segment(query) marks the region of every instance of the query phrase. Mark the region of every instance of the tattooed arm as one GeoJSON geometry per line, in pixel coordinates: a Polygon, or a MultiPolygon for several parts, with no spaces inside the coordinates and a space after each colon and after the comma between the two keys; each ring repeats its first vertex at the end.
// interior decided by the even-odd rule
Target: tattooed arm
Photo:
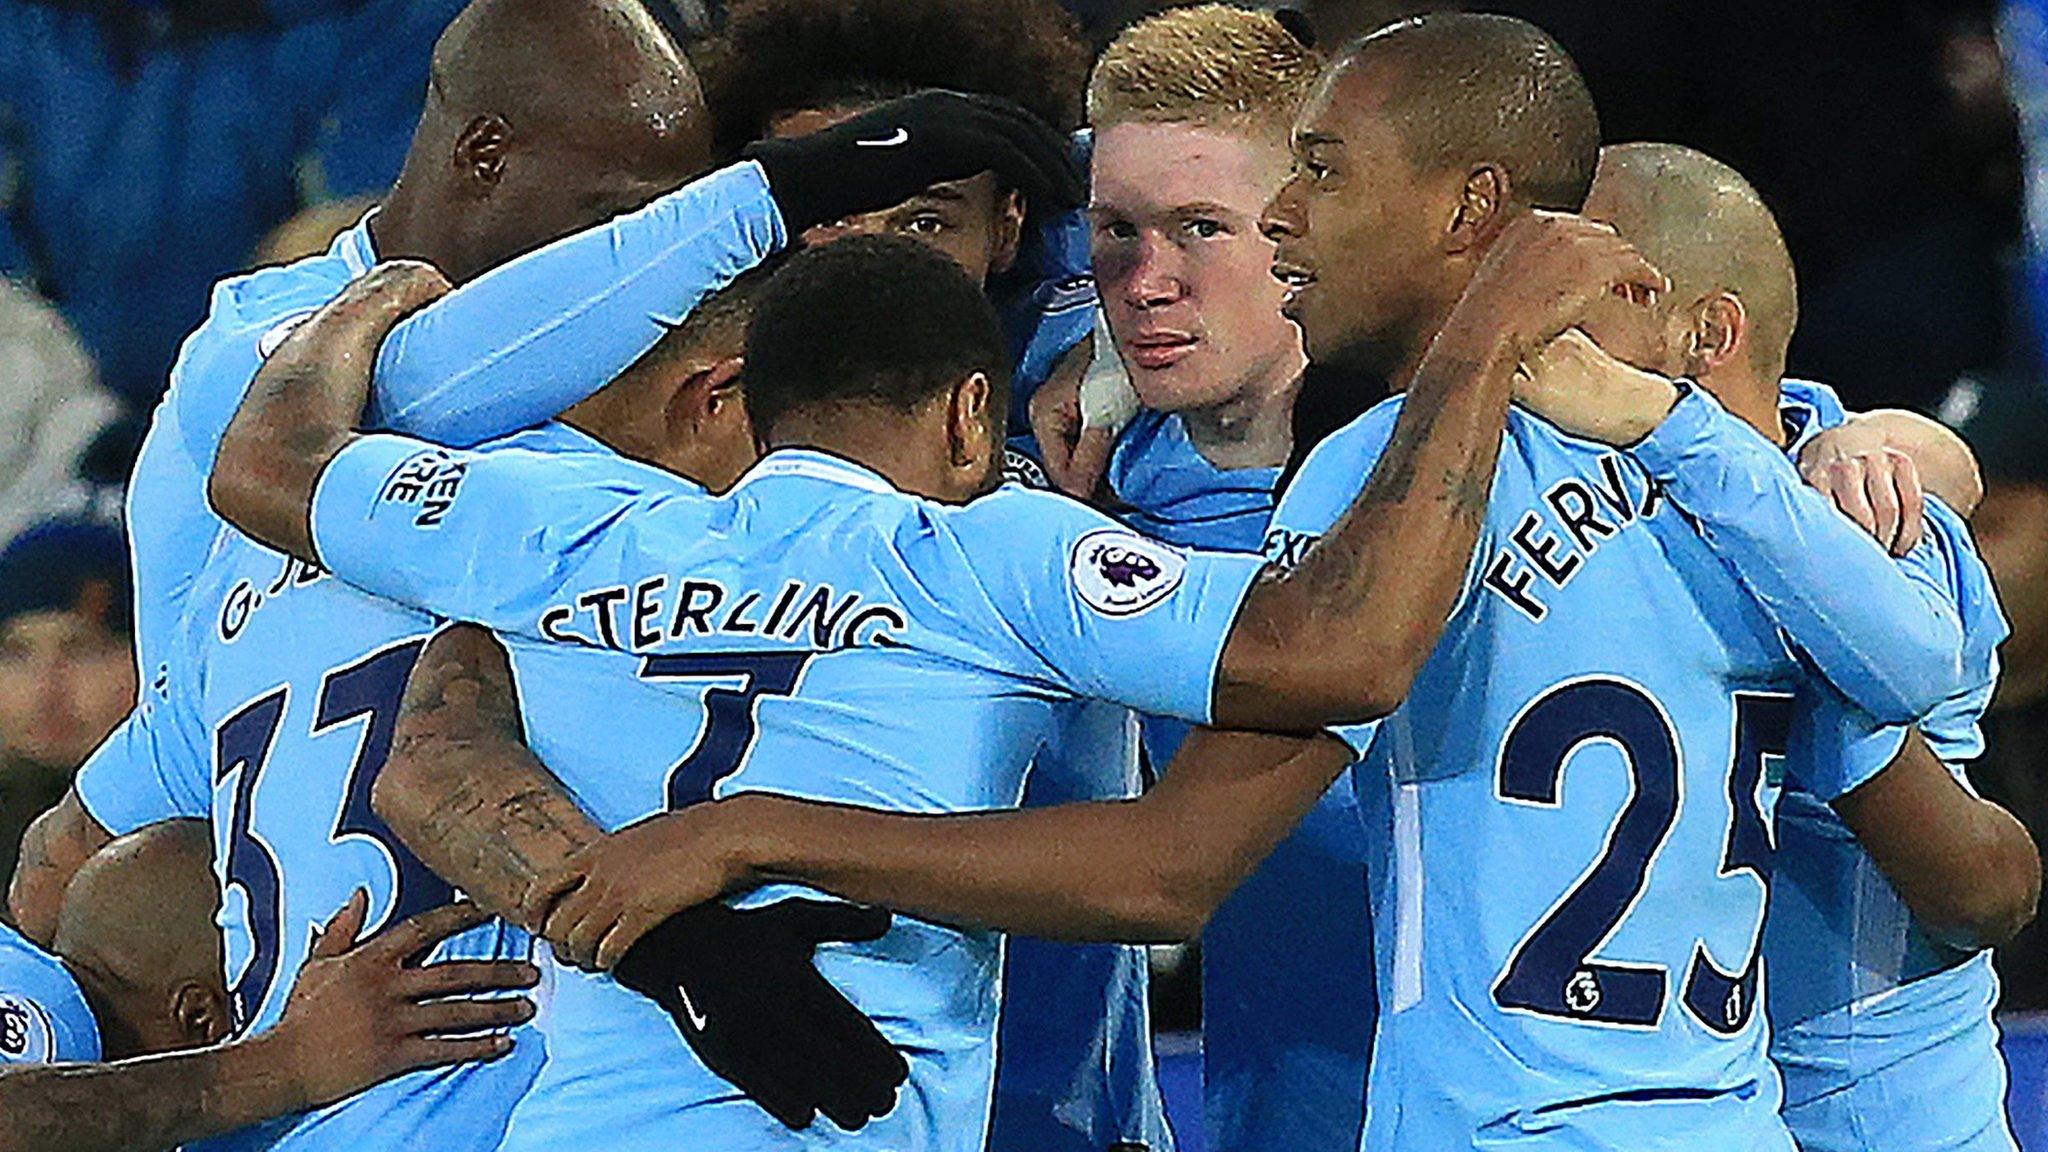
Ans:
{"type": "Polygon", "coordinates": [[[459,624],[444,630],[427,645],[411,674],[400,711],[390,759],[372,789],[373,808],[424,863],[491,913],[515,918],[530,883],[603,835],[599,828],[525,744],[516,691],[505,650],[485,628],[459,624]]]}
{"type": "Polygon", "coordinates": [[[1523,358],[1578,322],[1588,305],[1618,290],[1635,289],[1651,296],[1664,288],[1663,278],[1610,229],[1575,216],[1532,211],[1502,233],[1414,372],[1390,444],[1350,509],[1289,574],[1268,576],[1247,595],[1221,659],[1212,714],[1217,727],[1269,730],[1369,721],[1395,709],[1432,651],[1462,586],[1490,496],[1515,373],[1523,358]]]}
{"type": "Polygon", "coordinates": [[[260,542],[305,560],[315,559],[310,523],[312,501],[325,466],[358,435],[357,426],[370,395],[373,368],[381,341],[402,318],[449,292],[449,282],[429,264],[396,260],[373,268],[297,329],[267,358],[224,434],[208,482],[208,501],[220,516],[260,542]]]}

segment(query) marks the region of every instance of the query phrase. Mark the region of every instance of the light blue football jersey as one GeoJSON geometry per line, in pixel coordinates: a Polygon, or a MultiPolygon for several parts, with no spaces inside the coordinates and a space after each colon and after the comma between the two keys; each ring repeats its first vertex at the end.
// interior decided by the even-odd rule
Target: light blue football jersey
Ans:
{"type": "Polygon", "coordinates": [[[102,1055],[98,1025],[77,982],[60,959],[31,942],[10,925],[0,921],[0,1070],[10,1065],[99,1061],[102,1055]]]}
{"type": "MultiPolygon", "coordinates": [[[[758,164],[744,163],[711,174],[628,214],[534,251],[491,271],[399,324],[380,353],[371,413],[376,423],[452,443],[473,444],[540,423],[596,391],[634,361],[699,300],[786,243],[786,231],[758,164]]],[[[338,236],[326,253],[224,280],[215,288],[206,321],[184,342],[142,448],[128,490],[127,516],[134,583],[135,642],[144,710],[167,697],[185,594],[225,526],[208,506],[204,486],[220,439],[262,361],[291,331],[377,262],[369,217],[338,236]]],[[[137,806],[155,792],[122,788],[113,771],[101,771],[110,787],[80,793],[94,819],[118,834],[178,814],[137,806]]]]}
{"type": "MultiPolygon", "coordinates": [[[[1362,1129],[1365,1085],[1375,1013],[1363,829],[1350,783],[1340,780],[1213,915],[1202,937],[1204,1121],[1209,1145],[1226,1152],[1352,1152],[1362,1129]]],[[[1218,469],[1192,444],[1181,416],[1146,410],[1124,430],[1110,462],[1109,479],[1121,519],[1136,529],[1176,545],[1231,551],[1258,551],[1273,514],[1282,468],[1218,469]]],[[[1164,770],[1189,728],[1169,718],[1146,718],[1146,749],[1156,770],[1164,770]]]]}
{"type": "MultiPolygon", "coordinates": [[[[920,813],[1014,807],[1060,705],[1090,698],[1205,722],[1217,663],[1238,605],[1264,564],[1257,556],[1178,552],[1060,496],[1009,487],[962,507],[906,496],[871,471],[821,452],[778,450],[721,498],[616,459],[506,451],[463,453],[382,435],[356,442],[328,467],[314,504],[314,534],[325,564],[376,594],[500,630],[511,648],[530,745],[602,826],[615,827],[712,796],[752,790],[920,813]],[[420,500],[422,479],[446,492],[430,515],[420,500]]],[[[910,1057],[911,1075],[896,1110],[853,1138],[824,1123],[790,1134],[694,1061],[657,1007],[603,978],[560,972],[546,1026],[552,1062],[541,1086],[513,1118],[509,1149],[594,1141],[625,1147],[812,1148],[980,1149],[988,1131],[1001,938],[901,917],[880,942],[821,948],[817,966],[910,1057]]]]}
{"type": "MultiPolygon", "coordinates": [[[[1883,1148],[2012,1152],[2017,1147],[2005,1113],[2006,1073],[1992,1016],[1999,990],[1988,952],[1968,953],[1948,947],[1918,926],[1896,892],[1828,803],[1835,789],[1788,788],[1780,803],[1778,864],[1765,950],[1771,973],[1772,1054],[1786,1079],[1785,1119],[1805,1152],[1854,1152],[1883,1148]]],[[[1964,624],[1963,685],[1918,726],[1935,752],[1958,772],[1984,749],[1979,722],[1996,684],[1998,646],[2008,633],[1991,581],[1960,516],[1932,498],[1925,514],[1929,542],[1901,563],[1925,566],[1950,595],[1964,624]]],[[[1795,782],[1808,773],[1853,787],[1881,771],[1895,754],[1904,730],[1884,730],[1845,704],[1833,703],[1836,714],[1801,727],[1813,737],[1794,740],[1788,773],[1795,782]],[[1842,761],[1810,770],[1809,760],[1842,761]]]]}
{"type": "MultiPolygon", "coordinates": [[[[1176,1145],[1166,1120],[1152,1048],[1147,950],[1141,946],[1056,941],[1014,935],[1007,939],[1002,972],[994,1108],[989,1127],[988,1152],[1097,1152],[1118,1143],[1136,1145],[1154,1152],[1171,1152],[1176,1145]]],[[[1137,718],[1129,709],[1099,701],[1064,703],[1056,709],[1053,731],[1026,774],[1023,807],[1130,798],[1144,791],[1137,718]]]]}
{"type": "MultiPolygon", "coordinates": [[[[1443,638],[1400,709],[1379,724],[1343,733],[1369,754],[1353,772],[1371,843],[1386,846],[1372,873],[1380,1010],[1362,1147],[1399,1152],[1453,1149],[1790,1149],[1757,999],[1773,791],[1765,762],[1782,752],[1798,668],[1771,621],[1630,455],[1570,437],[1518,409],[1512,411],[1487,517],[1467,580],[1443,638]]],[[[1372,471],[1400,411],[1396,397],[1317,447],[1281,503],[1268,551],[1284,564],[1335,522],[1372,471]]]]}
{"type": "MultiPolygon", "coordinates": [[[[116,834],[175,816],[212,816],[228,969],[241,1029],[273,1024],[308,948],[310,929],[330,918],[356,886],[372,890],[372,929],[447,899],[450,890],[398,844],[369,808],[369,789],[388,749],[396,701],[432,620],[373,600],[244,539],[211,514],[204,483],[222,434],[265,355],[377,260],[367,219],[317,257],[222,282],[205,324],[186,342],[142,450],[128,499],[136,590],[136,643],[145,686],[140,706],[81,770],[77,789],[90,815],[116,834]]],[[[380,420],[469,442],[538,421],[594,391],[659,338],[664,316],[680,314],[785,241],[781,220],[758,166],[745,163],[709,176],[627,215],[534,252],[488,273],[402,323],[383,347],[374,406],[380,420]]],[[[512,1056],[495,1063],[403,1078],[290,1126],[280,1148],[427,1142],[443,1148],[495,1148],[509,1112],[545,1053],[530,1029],[512,1056]]],[[[449,945],[446,955],[525,955],[524,935],[494,925],[449,945]]],[[[588,450],[591,442],[557,427],[523,442],[531,451],[588,450]]]]}

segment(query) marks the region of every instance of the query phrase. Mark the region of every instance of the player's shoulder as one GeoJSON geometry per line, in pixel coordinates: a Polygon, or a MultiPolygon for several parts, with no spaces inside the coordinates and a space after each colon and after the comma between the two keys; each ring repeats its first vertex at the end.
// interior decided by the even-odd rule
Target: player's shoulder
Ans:
{"type": "Polygon", "coordinates": [[[100,1058],[97,1028],[81,989],[56,957],[41,949],[4,923],[0,923],[0,1065],[92,1060],[100,1058]]]}
{"type": "Polygon", "coordinates": [[[1380,402],[1314,446],[1281,492],[1273,520],[1273,536],[1319,534],[1330,526],[1363,489],[1374,468],[1390,443],[1404,400],[1398,393],[1380,402]]]}
{"type": "Polygon", "coordinates": [[[179,359],[187,360],[229,342],[242,341],[253,333],[256,342],[247,349],[262,359],[275,349],[295,326],[336,296],[358,272],[355,264],[335,251],[311,256],[289,264],[262,268],[217,282],[211,294],[207,317],[189,340],[179,359]]]}

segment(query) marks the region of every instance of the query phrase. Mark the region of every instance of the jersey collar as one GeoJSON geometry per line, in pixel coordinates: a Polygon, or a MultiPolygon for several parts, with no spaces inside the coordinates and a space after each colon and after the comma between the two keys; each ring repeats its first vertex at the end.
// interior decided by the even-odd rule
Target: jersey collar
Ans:
{"type": "Polygon", "coordinates": [[[360,277],[378,262],[378,257],[370,229],[370,222],[378,210],[373,207],[352,227],[339,234],[329,249],[329,254],[342,259],[352,278],[360,277]]]}
{"type": "Polygon", "coordinates": [[[837,484],[869,492],[892,494],[900,491],[877,472],[845,458],[819,450],[803,448],[781,448],[773,451],[759,461],[735,487],[743,486],[763,477],[778,476],[793,476],[837,484]]]}

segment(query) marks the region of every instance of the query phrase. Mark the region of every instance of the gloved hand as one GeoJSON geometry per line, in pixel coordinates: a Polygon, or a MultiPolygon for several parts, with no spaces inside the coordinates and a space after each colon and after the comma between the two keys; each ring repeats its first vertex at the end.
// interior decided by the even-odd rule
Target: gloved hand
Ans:
{"type": "Polygon", "coordinates": [[[1085,183],[1069,156],[1065,139],[1019,106],[997,97],[931,90],[893,100],[836,125],[802,137],[759,141],[747,147],[743,155],[761,164],[791,236],[817,225],[893,206],[935,185],[993,171],[1035,206],[1062,212],[1085,203],[1085,183]]]}
{"type": "Polygon", "coordinates": [[[635,943],[612,972],[618,982],[660,1004],[702,1062],[791,1129],[805,1129],[820,1111],[844,1129],[855,1130],[890,1111],[909,1071],[906,1060],[859,1010],[817,972],[812,962],[815,946],[828,941],[861,942],[878,939],[893,920],[886,910],[794,899],[742,911],[713,902],[674,914],[635,943]]]}

